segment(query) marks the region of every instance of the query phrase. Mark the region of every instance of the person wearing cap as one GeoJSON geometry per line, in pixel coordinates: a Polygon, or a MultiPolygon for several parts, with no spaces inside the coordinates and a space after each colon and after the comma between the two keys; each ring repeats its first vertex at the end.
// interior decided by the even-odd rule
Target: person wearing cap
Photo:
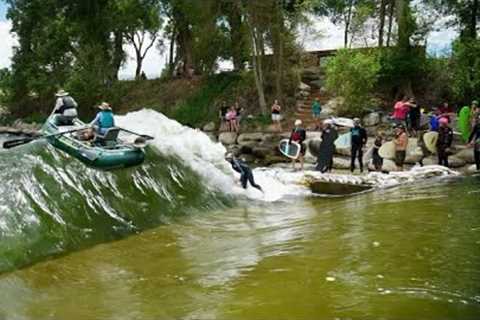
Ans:
{"type": "Polygon", "coordinates": [[[351,137],[351,172],[353,173],[355,169],[355,161],[358,155],[358,159],[360,170],[363,174],[363,148],[366,144],[368,139],[366,130],[361,127],[361,123],[359,118],[354,118],[354,127],[350,129],[351,137]]]}
{"type": "Polygon", "coordinates": [[[406,159],[406,152],[408,145],[408,137],[406,133],[405,126],[401,125],[397,125],[395,129],[395,138],[393,141],[395,145],[395,163],[397,167],[397,170],[402,171],[403,171],[405,159],[406,159]]]}
{"type": "Polygon", "coordinates": [[[90,125],[94,127],[96,132],[102,135],[106,133],[107,129],[114,127],[115,125],[114,117],[112,109],[108,103],[104,102],[99,106],[98,107],[100,111],[97,114],[95,118],[90,124],[90,125]]]}
{"type": "Polygon", "coordinates": [[[250,167],[244,162],[239,159],[238,159],[231,153],[227,153],[225,157],[226,161],[230,163],[233,169],[241,175],[240,180],[241,184],[244,189],[247,189],[248,183],[249,182],[251,186],[263,192],[263,190],[260,185],[256,184],[254,178],[253,173],[250,167]]]}
{"type": "Polygon", "coordinates": [[[56,94],[56,101],[53,113],[56,115],[55,120],[57,125],[62,126],[73,125],[73,120],[78,117],[77,109],[78,105],[74,99],[65,90],[61,89],[56,94]]]}
{"type": "Polygon", "coordinates": [[[469,137],[468,142],[468,146],[470,146],[474,148],[474,157],[477,171],[480,171],[480,115],[478,115],[476,121],[475,125],[469,137]]]}
{"type": "Polygon", "coordinates": [[[438,157],[439,165],[444,165],[442,166],[448,167],[449,165],[448,161],[449,149],[451,147],[453,140],[453,130],[449,127],[449,123],[447,117],[442,117],[439,121],[440,126],[438,132],[439,133],[436,146],[437,148],[437,153],[438,157]]]}
{"type": "MultiPolygon", "coordinates": [[[[304,143],[306,139],[306,132],[304,128],[302,128],[302,121],[299,119],[297,119],[294,124],[294,127],[291,133],[289,141],[289,145],[292,141],[298,143],[301,147],[300,155],[299,155],[298,159],[300,162],[301,166],[301,170],[303,170],[304,166],[304,158],[306,151],[306,147],[304,143]]],[[[293,159],[292,162],[294,170],[295,168],[295,164],[297,159],[293,159]]]]}

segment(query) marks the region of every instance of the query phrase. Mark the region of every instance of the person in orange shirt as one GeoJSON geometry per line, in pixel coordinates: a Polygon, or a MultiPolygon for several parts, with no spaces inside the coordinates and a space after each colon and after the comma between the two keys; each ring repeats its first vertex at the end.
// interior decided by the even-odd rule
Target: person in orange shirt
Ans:
{"type": "Polygon", "coordinates": [[[395,146],[395,162],[398,171],[403,171],[404,169],[404,164],[406,157],[406,153],[408,145],[408,137],[406,133],[405,128],[403,125],[398,125],[395,130],[395,138],[393,142],[394,142],[395,146]]]}

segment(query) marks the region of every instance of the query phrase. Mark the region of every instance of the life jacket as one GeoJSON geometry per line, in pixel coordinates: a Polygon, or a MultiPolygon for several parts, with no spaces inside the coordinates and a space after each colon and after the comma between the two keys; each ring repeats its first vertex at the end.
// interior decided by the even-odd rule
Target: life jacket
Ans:
{"type": "Polygon", "coordinates": [[[112,111],[106,110],[102,111],[100,113],[99,123],[98,124],[100,128],[110,128],[114,126],[114,119],[112,111]]]}
{"type": "Polygon", "coordinates": [[[291,136],[291,140],[295,142],[303,142],[304,136],[304,130],[300,128],[293,130],[291,136]]]}
{"type": "Polygon", "coordinates": [[[77,108],[77,104],[72,97],[68,96],[66,96],[61,98],[62,102],[62,104],[60,108],[59,108],[57,112],[61,114],[63,114],[65,110],[71,109],[75,109],[77,108]]]}

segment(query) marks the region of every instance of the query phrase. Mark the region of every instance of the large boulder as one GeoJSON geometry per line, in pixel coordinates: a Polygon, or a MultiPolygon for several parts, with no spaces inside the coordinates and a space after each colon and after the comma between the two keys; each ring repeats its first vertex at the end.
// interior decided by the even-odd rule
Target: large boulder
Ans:
{"type": "Polygon", "coordinates": [[[308,68],[303,69],[301,75],[302,80],[307,82],[316,80],[320,79],[320,76],[318,68],[312,67],[308,68]]]}
{"type": "Polygon", "coordinates": [[[277,156],[278,154],[273,149],[264,147],[254,147],[252,150],[252,154],[257,158],[261,159],[265,159],[266,157],[277,156]]]}
{"type": "Polygon", "coordinates": [[[311,86],[312,87],[318,89],[322,88],[324,86],[325,82],[323,80],[319,79],[317,80],[311,81],[309,82],[311,86]]]}
{"type": "Polygon", "coordinates": [[[208,123],[203,127],[203,131],[208,132],[214,131],[216,128],[215,121],[214,123],[213,121],[208,123]]]}
{"type": "Polygon", "coordinates": [[[469,148],[468,149],[464,149],[455,154],[455,158],[456,157],[463,160],[467,163],[472,164],[470,163],[475,163],[474,154],[473,149],[469,148]]]}
{"type": "Polygon", "coordinates": [[[302,91],[306,91],[310,92],[311,91],[311,87],[303,82],[300,82],[300,83],[297,88],[298,90],[302,91]]]}
{"type": "Polygon", "coordinates": [[[462,167],[466,165],[466,161],[455,156],[450,156],[448,160],[449,160],[449,167],[452,168],[458,168],[462,167]]]}
{"type": "Polygon", "coordinates": [[[468,173],[477,173],[478,171],[476,167],[476,165],[472,165],[468,167],[467,170],[468,173]]]}
{"type": "Polygon", "coordinates": [[[329,115],[336,114],[341,105],[343,104],[344,100],[342,97],[335,97],[337,98],[330,99],[327,103],[322,106],[322,113],[328,114],[329,115]]]}
{"type": "Polygon", "coordinates": [[[367,127],[370,127],[378,125],[381,121],[381,114],[377,112],[373,112],[368,114],[363,118],[363,125],[367,127]]]}
{"type": "Polygon", "coordinates": [[[343,170],[350,169],[351,162],[350,159],[348,159],[340,157],[334,157],[333,160],[333,168],[336,169],[343,170]]]}
{"type": "Polygon", "coordinates": [[[255,144],[260,144],[264,139],[264,134],[260,132],[255,132],[257,133],[243,133],[238,136],[237,143],[242,146],[247,145],[247,146],[251,146],[255,144]]]}
{"type": "Polygon", "coordinates": [[[234,132],[223,132],[219,134],[218,141],[222,143],[224,145],[230,145],[235,144],[238,136],[238,134],[234,132]]]}

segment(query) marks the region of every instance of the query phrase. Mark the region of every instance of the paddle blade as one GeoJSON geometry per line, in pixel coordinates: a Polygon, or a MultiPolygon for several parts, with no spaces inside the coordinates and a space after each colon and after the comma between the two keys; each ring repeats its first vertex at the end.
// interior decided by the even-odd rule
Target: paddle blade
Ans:
{"type": "Polygon", "coordinates": [[[29,137],[25,138],[17,139],[6,141],[3,144],[3,148],[6,149],[14,148],[15,147],[26,144],[34,140],[36,140],[35,139],[31,137],[29,137]]]}

